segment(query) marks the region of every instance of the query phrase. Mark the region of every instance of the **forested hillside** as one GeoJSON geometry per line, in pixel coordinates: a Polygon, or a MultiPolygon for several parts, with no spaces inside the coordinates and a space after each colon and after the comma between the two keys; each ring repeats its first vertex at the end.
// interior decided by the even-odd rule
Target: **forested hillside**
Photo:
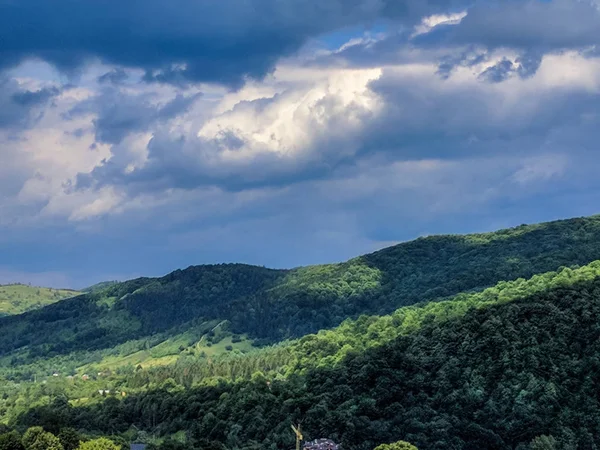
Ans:
{"type": "Polygon", "coordinates": [[[1,436],[3,426],[21,432],[38,424],[58,436],[73,436],[75,428],[86,437],[110,436],[119,443],[140,440],[162,450],[215,450],[286,449],[294,446],[290,423],[301,421],[307,439],[327,436],[343,444],[344,450],[372,450],[380,444],[406,440],[423,449],[596,449],[600,444],[600,390],[594,381],[600,374],[600,216],[516,228],[479,235],[426,237],[337,264],[280,270],[236,264],[198,266],[174,272],[162,278],[142,278],[122,283],[109,282],[91,287],[85,294],[16,316],[0,318],[0,443],[17,439],[15,434],[1,436]],[[555,447],[536,447],[541,442],[555,447]]]}
{"type": "MultiPolygon", "coordinates": [[[[33,409],[17,418],[13,425],[24,427],[40,424],[55,433],[70,425],[91,433],[128,433],[134,427],[170,437],[186,429],[192,446],[217,449],[277,449],[293,447],[293,435],[287,431],[293,421],[302,420],[307,437],[328,436],[342,443],[345,449],[370,450],[380,443],[405,439],[423,449],[529,449],[531,441],[542,435],[552,436],[557,449],[593,449],[600,445],[600,388],[595,381],[600,375],[600,263],[595,263],[584,275],[566,271],[509,286],[505,297],[492,291],[471,298],[471,308],[455,315],[432,314],[413,329],[367,351],[348,352],[338,363],[294,371],[284,378],[271,378],[257,373],[248,381],[184,389],[172,381],[155,390],[145,390],[121,400],[113,398],[84,407],[73,407],[58,397],[51,406],[33,409]],[[549,289],[542,289],[543,281],[553,280],[549,289]],[[520,289],[525,298],[514,299],[520,289]],[[487,300],[488,306],[477,306],[487,300]]],[[[167,439],[163,448],[182,448],[167,439]]]]}
{"type": "Polygon", "coordinates": [[[6,285],[0,285],[0,316],[13,315],[20,314],[24,312],[39,308],[79,294],[79,293],[73,290],[38,287],[21,284],[10,284],[6,285]]]}
{"type": "MultiPolygon", "coordinates": [[[[233,334],[246,335],[257,344],[273,342],[300,336],[337,325],[347,318],[365,314],[386,314],[401,306],[450,296],[460,292],[485,288],[503,280],[511,280],[557,269],[562,266],[583,265],[600,258],[600,218],[596,216],[514,228],[493,233],[462,236],[438,236],[422,238],[339,264],[308,267],[291,270],[275,270],[236,264],[200,266],[174,272],[162,278],[152,279],[144,278],[116,284],[19,316],[0,319],[0,365],[18,366],[63,355],[71,367],[84,357],[75,353],[113,349],[121,344],[135,352],[190,331],[192,336],[183,348],[202,335],[208,324],[226,320],[233,334]]],[[[122,346],[118,353],[127,352],[122,346]]]]}

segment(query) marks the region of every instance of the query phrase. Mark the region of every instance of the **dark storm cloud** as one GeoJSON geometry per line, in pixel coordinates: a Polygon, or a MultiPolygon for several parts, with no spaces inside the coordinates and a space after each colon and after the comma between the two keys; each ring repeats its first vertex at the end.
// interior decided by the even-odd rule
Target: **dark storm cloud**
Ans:
{"type": "Polygon", "coordinates": [[[68,119],[81,115],[90,113],[97,115],[93,122],[96,140],[103,143],[118,144],[128,135],[134,132],[144,131],[157,122],[167,121],[184,113],[190,108],[194,101],[199,98],[199,94],[186,96],[179,94],[171,101],[163,105],[156,105],[150,102],[150,95],[132,95],[124,94],[117,89],[103,89],[100,94],[89,100],[79,104],[64,117],[68,119]]]}
{"type": "Polygon", "coordinates": [[[145,69],[149,80],[178,83],[184,80],[216,82],[237,86],[247,77],[260,78],[270,71],[279,57],[292,53],[310,38],[346,26],[364,23],[381,18],[398,19],[411,24],[419,20],[422,15],[442,11],[464,1],[458,0],[252,0],[248,1],[228,0],[125,0],[55,0],[0,0],[0,67],[9,67],[31,57],[41,58],[66,71],[74,70],[91,58],[99,58],[104,62],[126,67],[135,67],[145,69]]]}
{"type": "Polygon", "coordinates": [[[507,47],[527,51],[550,51],[570,48],[577,49],[600,44],[600,13],[591,0],[554,0],[550,1],[530,0],[491,0],[486,2],[478,2],[468,10],[468,14],[458,25],[439,25],[428,33],[417,36],[413,39],[413,44],[424,47],[431,47],[443,45],[458,45],[475,44],[493,48],[507,47]]]}
{"type": "Polygon", "coordinates": [[[517,72],[520,77],[524,79],[532,77],[537,71],[541,64],[542,60],[542,55],[540,52],[530,51],[523,54],[516,59],[516,63],[518,64],[517,72]]]}
{"type": "Polygon", "coordinates": [[[589,50],[600,46],[600,7],[591,0],[484,0],[464,4],[467,14],[459,23],[453,22],[442,23],[425,32],[412,37],[408,29],[391,33],[375,43],[368,41],[351,46],[332,56],[322,57],[318,61],[323,65],[336,60],[342,60],[354,66],[374,66],[390,63],[402,63],[408,54],[398,52],[399,48],[417,48],[431,54],[439,54],[439,75],[447,78],[456,67],[469,67],[487,60],[491,51],[502,48],[512,48],[521,55],[514,61],[504,61],[491,68],[482,79],[492,82],[500,82],[515,74],[523,78],[531,77],[538,70],[544,54],[567,49],[585,51],[592,56],[597,55],[597,51],[589,50]]]}
{"type": "Polygon", "coordinates": [[[122,83],[128,79],[129,77],[127,73],[124,69],[120,68],[116,68],[98,77],[97,81],[102,84],[107,83],[118,84],[122,83]]]}
{"type": "Polygon", "coordinates": [[[515,70],[513,62],[506,58],[503,58],[502,60],[493,66],[487,68],[484,72],[480,74],[479,78],[486,81],[494,83],[499,83],[508,79],[515,70]]]}
{"type": "Polygon", "coordinates": [[[30,107],[45,103],[46,102],[60,93],[59,89],[55,87],[48,87],[50,88],[45,88],[35,91],[23,91],[12,94],[12,101],[17,104],[24,107],[30,107]]]}
{"type": "Polygon", "coordinates": [[[469,49],[441,57],[438,66],[438,74],[442,76],[442,78],[448,78],[452,72],[457,67],[472,67],[487,61],[489,56],[487,52],[475,49],[471,46],[469,49]]]}
{"type": "MultiPolygon", "coordinates": [[[[387,149],[399,159],[426,158],[457,159],[478,155],[510,155],[525,151],[534,152],[542,148],[549,135],[567,127],[582,129],[583,117],[596,117],[600,115],[600,95],[581,88],[568,88],[561,91],[546,90],[542,92],[524,94],[520,100],[511,106],[502,106],[503,114],[498,114],[499,109],[505,102],[504,94],[482,85],[470,84],[451,90],[427,90],[426,86],[416,90],[417,79],[403,79],[389,74],[371,83],[371,89],[386,100],[385,108],[361,138],[363,143],[362,152],[371,153],[387,149]]],[[[595,133],[585,132],[585,147],[596,148],[596,137],[600,135],[600,128],[595,133]]]]}
{"type": "MultiPolygon", "coordinates": [[[[27,227],[0,228],[0,251],[14,272],[64,271],[79,286],[117,277],[106,270],[121,274],[158,275],[192,263],[232,261],[284,266],[340,260],[374,249],[383,240],[411,239],[421,234],[493,230],[502,226],[594,213],[600,189],[597,143],[600,139],[600,95],[581,85],[577,74],[550,88],[545,75],[535,82],[492,85],[488,82],[534,75],[545,52],[563,48],[578,48],[594,41],[595,11],[574,0],[553,3],[479,0],[461,25],[442,26],[411,40],[412,26],[390,34],[383,41],[350,47],[334,56],[357,66],[378,67],[412,61],[408,68],[387,67],[370,88],[383,103],[377,113],[356,114],[355,107],[323,100],[311,112],[329,120],[324,131],[314,122],[301,129],[310,137],[295,154],[258,148],[247,122],[255,120],[261,132],[264,116],[279,115],[270,98],[244,102],[248,110],[239,122],[224,121],[223,129],[208,139],[195,135],[208,113],[186,120],[191,131],[183,137],[163,123],[183,114],[195,99],[185,95],[157,105],[153,95],[131,95],[119,90],[129,67],[141,68],[146,80],[184,85],[200,80],[238,84],[247,76],[262,76],[279,56],[291,52],[307,38],[345,24],[380,17],[408,17],[407,25],[417,23],[423,14],[447,12],[449,2],[306,0],[232,0],[162,1],[0,0],[0,65],[8,66],[30,56],[41,57],[69,71],[93,56],[120,66],[99,78],[101,92],[70,112],[94,115],[96,139],[111,144],[111,157],[73,180],[71,191],[111,187],[127,202],[109,214],[73,224],[51,216],[56,226],[32,229],[27,227]],[[471,69],[496,57],[491,49],[513,46],[519,56],[492,67],[480,81],[434,77],[417,67],[441,61],[440,74],[449,75],[456,66],[471,69]],[[146,161],[134,160],[126,135],[140,131],[152,132],[146,161]],[[561,159],[544,164],[544,155],[569,156],[563,176],[561,159]],[[345,115],[360,117],[356,127],[345,127],[345,115]],[[73,259],[74,252],[87,258],[73,259]]],[[[21,205],[17,195],[38,170],[52,176],[46,158],[28,161],[29,153],[3,144],[0,155],[0,220],[35,217],[43,205],[21,205]]],[[[0,127],[30,123],[52,98],[52,91],[28,91],[7,79],[0,81],[0,127]]],[[[70,132],[77,137],[90,132],[88,126],[70,132]]],[[[83,192],[101,203],[101,193],[83,192]]],[[[54,201],[69,204],[69,196],[54,201]]]]}
{"type": "Polygon", "coordinates": [[[22,89],[15,79],[0,76],[0,128],[18,128],[30,126],[41,113],[37,109],[47,104],[53,98],[60,94],[60,90],[56,87],[45,87],[34,91],[22,89]]]}
{"type": "Polygon", "coordinates": [[[507,58],[504,58],[493,66],[489,67],[483,72],[479,76],[480,79],[492,83],[500,83],[510,78],[511,76],[516,75],[523,79],[529,78],[536,74],[542,60],[542,56],[533,52],[529,52],[518,57],[513,61],[507,58]]]}

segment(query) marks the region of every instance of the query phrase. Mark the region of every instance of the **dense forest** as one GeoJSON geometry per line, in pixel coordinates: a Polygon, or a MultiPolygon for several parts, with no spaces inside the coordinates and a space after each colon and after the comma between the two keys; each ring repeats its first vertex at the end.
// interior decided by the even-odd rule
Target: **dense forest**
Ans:
{"type": "Polygon", "coordinates": [[[192,448],[229,450],[286,449],[295,446],[290,424],[301,422],[306,439],[328,437],[342,444],[343,450],[418,449],[595,449],[600,447],[600,392],[595,382],[600,368],[600,217],[594,216],[466,236],[437,236],[422,238],[339,264],[280,270],[236,264],[191,267],[162,277],[98,284],[81,295],[24,314],[0,319],[0,449],[37,450],[33,434],[58,450],[99,449],[140,441],[160,450],[192,448]]]}
{"type": "Polygon", "coordinates": [[[465,315],[440,322],[425,320],[418,330],[364,352],[350,353],[336,366],[312,368],[303,373],[295,373],[284,379],[267,379],[259,373],[248,381],[185,389],[171,381],[159,389],[145,391],[121,400],[113,398],[88,406],[74,407],[58,397],[48,406],[33,409],[18,417],[13,426],[22,428],[42,424],[47,430],[59,433],[62,428],[74,426],[87,432],[108,434],[128,433],[132,426],[167,436],[183,431],[201,448],[256,449],[292,448],[294,438],[288,431],[292,421],[302,420],[306,435],[313,437],[327,435],[349,449],[370,450],[379,444],[404,439],[423,449],[527,449],[535,438],[544,435],[553,437],[560,449],[595,449],[599,443],[600,429],[599,387],[596,382],[600,373],[600,279],[595,279],[538,293],[516,301],[468,311],[465,315]]]}

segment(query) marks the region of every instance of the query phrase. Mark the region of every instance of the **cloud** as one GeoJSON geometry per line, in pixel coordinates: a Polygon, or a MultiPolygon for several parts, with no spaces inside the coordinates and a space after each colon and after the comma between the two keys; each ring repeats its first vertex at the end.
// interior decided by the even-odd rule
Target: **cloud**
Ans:
{"type": "MultiPolygon", "coordinates": [[[[400,64],[382,69],[313,69],[303,83],[290,84],[285,80],[287,72],[276,73],[269,83],[288,86],[265,97],[242,99],[224,112],[217,103],[214,111],[223,111],[194,122],[196,110],[181,97],[159,109],[142,104],[142,97],[117,97],[124,112],[111,108],[104,110],[95,121],[97,139],[118,145],[112,147],[111,156],[91,171],[79,173],[73,180],[74,190],[100,189],[113,186],[134,196],[144,192],[212,186],[229,191],[288,185],[325,178],[339,168],[353,168],[363,159],[375,156],[384,162],[438,158],[455,160],[480,155],[536,154],[554,149],[547,142],[548,133],[578,124],[582,114],[598,114],[596,89],[600,86],[600,61],[575,54],[565,54],[541,59],[536,74],[520,75],[521,64],[493,54],[440,80],[435,62],[400,64]],[[185,122],[198,124],[197,128],[165,126],[159,115],[172,116],[171,105],[175,111],[186,110],[185,122]],[[130,130],[151,131],[151,135],[140,135],[138,155],[132,165],[131,145],[122,145],[121,140],[130,130]],[[566,77],[559,72],[566,67],[576,68],[566,77]]],[[[112,105],[112,101],[99,97],[96,101],[112,105]]]]}
{"type": "Polygon", "coordinates": [[[115,23],[117,2],[71,3],[64,18],[53,15],[61,9],[26,0],[4,4],[10,14],[29,13],[39,22],[38,32],[26,38],[8,40],[2,64],[32,56],[60,65],[63,71],[78,71],[67,86],[60,87],[64,76],[42,62],[20,65],[6,73],[0,94],[5,125],[0,128],[0,263],[19,274],[66,273],[76,286],[123,276],[101,276],[105,273],[159,275],[190,264],[231,261],[283,266],[340,260],[421,234],[493,230],[505,226],[597,212],[600,123],[600,58],[584,46],[594,41],[593,12],[585,2],[483,2],[343,0],[305,3],[254,0],[246,3],[178,1],[169,5],[155,1],[120,4],[123,20],[115,23]],[[567,24],[581,19],[584,31],[559,23],[562,16],[567,24]],[[347,43],[339,43],[339,36],[349,29],[347,43]],[[228,13],[214,16],[204,14],[218,9],[228,13]],[[322,34],[342,28],[335,36],[322,34]]]}
{"type": "MultiPolygon", "coordinates": [[[[181,134],[162,128],[156,130],[147,147],[147,160],[131,171],[119,154],[128,150],[120,147],[112,149],[114,156],[88,174],[79,174],[76,185],[80,188],[111,185],[128,185],[134,190],[181,188],[191,189],[202,185],[216,185],[229,191],[267,185],[283,185],[289,182],[324,175],[333,166],[356,153],[355,138],[360,131],[365,119],[378,108],[378,101],[368,88],[368,83],[379,76],[379,70],[333,72],[316,86],[296,90],[292,89],[269,97],[240,102],[231,109],[204,122],[196,133],[181,134]]],[[[160,110],[171,115],[172,103],[160,110]]]]}
{"type": "MultiPolygon", "coordinates": [[[[549,184],[570,184],[568,172],[564,171],[547,178],[541,174],[526,179],[519,176],[537,166],[551,166],[550,160],[516,157],[473,158],[456,161],[430,160],[382,164],[378,160],[363,161],[354,171],[336,170],[326,179],[307,181],[292,185],[230,192],[204,187],[191,190],[175,189],[139,195],[135,205],[126,206],[117,213],[89,223],[90,230],[81,229],[73,245],[86,253],[85,266],[95,258],[109,258],[112,270],[125,272],[128,267],[145,266],[147,274],[159,274],[178,267],[206,262],[238,261],[280,267],[341,260],[423,233],[490,230],[501,220],[503,225],[517,225],[543,216],[537,207],[527,212],[507,213],[531,202],[539,202],[535,195],[545,192],[549,184]],[[123,256],[123,246],[143,249],[141,254],[134,252],[123,256]],[[101,248],[93,248],[90,243],[99,240],[103,243],[101,248]],[[149,254],[162,256],[144,262],[149,254]],[[497,209],[503,211],[506,217],[498,215],[497,209]]],[[[570,196],[571,207],[591,206],[581,194],[591,190],[588,184],[570,196]]],[[[558,205],[545,214],[561,214],[558,205]]],[[[555,167],[561,162],[558,154],[555,167]]]]}
{"type": "Polygon", "coordinates": [[[200,94],[186,96],[179,94],[165,104],[156,104],[150,94],[129,94],[117,88],[105,88],[92,98],[77,104],[65,117],[70,118],[88,114],[94,115],[93,124],[95,131],[96,140],[103,143],[118,144],[127,136],[132,133],[145,131],[152,125],[159,121],[168,121],[187,111],[198,98],[200,94]]]}
{"type": "Polygon", "coordinates": [[[40,114],[43,114],[43,107],[61,92],[57,86],[50,86],[42,87],[36,90],[30,90],[20,85],[18,81],[13,78],[0,76],[0,128],[25,128],[30,126],[38,119],[40,114]]]}
{"type": "Polygon", "coordinates": [[[107,83],[118,84],[122,83],[127,80],[129,76],[125,70],[121,68],[116,68],[112,70],[101,75],[97,77],[97,81],[102,84],[103,83],[107,83]]]}
{"type": "Polygon", "coordinates": [[[500,62],[488,68],[480,74],[480,78],[489,82],[498,83],[504,81],[515,71],[513,62],[506,58],[503,58],[500,62]]]}
{"type": "Polygon", "coordinates": [[[415,30],[411,36],[413,38],[416,36],[428,33],[435,28],[440,26],[455,25],[459,24],[467,15],[467,11],[462,11],[457,13],[451,14],[436,14],[431,16],[425,17],[421,20],[421,23],[416,26],[415,30]]]}
{"type": "Polygon", "coordinates": [[[121,2],[116,0],[79,2],[71,0],[60,0],[50,3],[43,0],[2,1],[2,14],[0,18],[0,40],[3,44],[0,66],[10,67],[32,57],[46,60],[62,70],[72,72],[91,60],[99,58],[103,63],[145,69],[147,80],[178,83],[189,81],[215,82],[239,87],[247,78],[261,78],[272,70],[279,58],[294,53],[309,39],[344,27],[384,18],[412,23],[423,16],[451,6],[454,0],[434,1],[412,0],[332,0],[325,2],[318,0],[253,0],[245,2],[234,0],[205,1],[177,0],[167,2],[159,0],[121,2]]]}
{"type": "Polygon", "coordinates": [[[514,75],[526,78],[533,75],[537,71],[544,55],[558,52],[577,50],[594,56],[600,43],[600,8],[596,0],[524,0],[492,0],[463,4],[464,9],[460,10],[460,4],[455,4],[454,12],[438,13],[425,17],[410,30],[405,27],[393,27],[376,38],[365,38],[329,54],[317,57],[317,62],[334,61],[339,65],[370,66],[422,61],[423,56],[435,57],[438,61],[440,75],[446,76],[454,69],[460,67],[470,67],[483,61],[489,61],[491,55],[502,49],[513,49],[512,58],[499,62],[482,79],[492,82],[504,81],[514,75]]]}
{"type": "Polygon", "coordinates": [[[521,185],[525,185],[536,182],[545,181],[562,177],[565,173],[569,163],[568,158],[564,155],[545,155],[541,157],[529,159],[524,161],[522,166],[513,174],[512,179],[517,183],[521,185]]]}
{"type": "Polygon", "coordinates": [[[430,38],[430,43],[447,44],[479,44],[490,48],[507,47],[529,51],[547,51],[567,49],[579,49],[600,43],[600,10],[593,0],[554,0],[550,1],[528,0],[523,1],[508,0],[502,1],[479,2],[469,10],[468,15],[457,25],[440,29],[439,41],[433,32],[430,38]]]}

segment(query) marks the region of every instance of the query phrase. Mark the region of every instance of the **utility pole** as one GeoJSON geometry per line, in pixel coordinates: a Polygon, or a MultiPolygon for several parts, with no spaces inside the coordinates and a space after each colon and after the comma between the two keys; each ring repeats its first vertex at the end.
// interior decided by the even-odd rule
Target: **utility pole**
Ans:
{"type": "Polygon", "coordinates": [[[301,442],[303,440],[303,436],[301,433],[301,427],[299,423],[297,428],[292,423],[291,427],[293,430],[296,436],[296,450],[300,450],[301,442]]]}

